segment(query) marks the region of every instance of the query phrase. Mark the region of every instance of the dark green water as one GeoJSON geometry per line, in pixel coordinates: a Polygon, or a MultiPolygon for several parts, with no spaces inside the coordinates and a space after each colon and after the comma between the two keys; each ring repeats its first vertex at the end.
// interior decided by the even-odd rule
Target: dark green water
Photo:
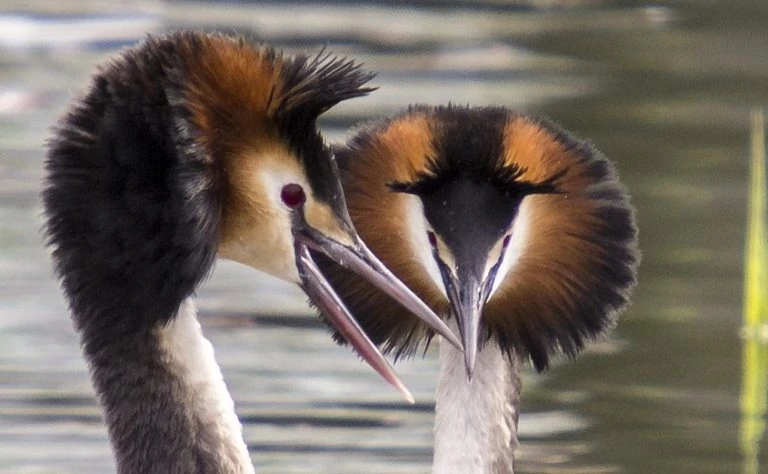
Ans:
{"type": "MultiPolygon", "coordinates": [[[[113,7],[105,13],[89,1],[0,3],[0,258],[0,473],[100,473],[113,471],[106,437],[67,314],[38,235],[40,206],[36,199],[47,129],[75,91],[83,87],[93,66],[121,47],[152,33],[183,26],[248,31],[290,52],[318,50],[324,44],[337,53],[358,57],[378,73],[379,92],[333,109],[322,122],[330,140],[342,140],[355,123],[394,112],[412,102],[502,104],[549,117],[592,141],[616,163],[637,204],[644,258],[634,303],[609,339],[593,346],[575,362],[563,361],[544,375],[526,374],[521,421],[520,473],[737,473],[742,465],[738,442],[741,359],[742,258],[745,223],[749,109],[768,103],[768,2],[540,2],[540,8],[453,1],[446,7],[434,2],[384,7],[351,2],[267,4],[141,3],[139,7],[113,7]]],[[[397,367],[419,402],[411,408],[345,349],[337,348],[315,321],[297,290],[246,268],[224,263],[199,294],[204,322],[245,426],[245,434],[259,472],[402,473],[428,472],[431,459],[433,392],[436,381],[436,354],[397,367]]],[[[761,467],[768,466],[765,446],[761,467]]]]}

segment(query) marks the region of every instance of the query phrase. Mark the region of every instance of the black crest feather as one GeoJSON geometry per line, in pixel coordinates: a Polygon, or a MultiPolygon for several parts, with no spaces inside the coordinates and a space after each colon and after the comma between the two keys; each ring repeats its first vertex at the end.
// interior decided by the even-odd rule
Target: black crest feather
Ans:
{"type": "Polygon", "coordinates": [[[286,127],[294,129],[303,127],[312,122],[320,115],[341,101],[366,95],[376,89],[372,87],[362,87],[376,75],[364,70],[360,65],[349,59],[335,56],[323,49],[314,56],[297,55],[285,60],[281,70],[283,89],[276,111],[277,120],[286,127]]]}

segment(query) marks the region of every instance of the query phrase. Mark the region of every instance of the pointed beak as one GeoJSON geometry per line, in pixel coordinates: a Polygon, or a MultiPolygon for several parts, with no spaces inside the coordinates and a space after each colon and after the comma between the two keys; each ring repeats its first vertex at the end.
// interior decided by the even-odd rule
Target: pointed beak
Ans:
{"type": "Polygon", "coordinates": [[[474,272],[460,272],[458,279],[447,271],[443,271],[442,275],[451,307],[453,312],[456,317],[465,356],[465,366],[468,378],[471,380],[480,343],[481,320],[483,309],[493,286],[495,270],[482,281],[474,272]]]}
{"type": "Polygon", "coordinates": [[[359,239],[351,246],[340,243],[311,228],[306,228],[294,234],[297,264],[302,288],[366,362],[386,380],[400,391],[409,402],[413,403],[413,398],[397,376],[390,364],[364,332],[311,258],[309,249],[321,252],[342,266],[348,268],[378,287],[416,315],[431,328],[461,350],[461,343],[447,325],[422,301],[406,286],[387,269],[359,239]]]}

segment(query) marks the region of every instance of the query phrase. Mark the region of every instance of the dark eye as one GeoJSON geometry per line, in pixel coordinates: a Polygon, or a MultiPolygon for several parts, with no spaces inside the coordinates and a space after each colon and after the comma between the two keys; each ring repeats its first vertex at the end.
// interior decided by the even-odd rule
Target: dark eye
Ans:
{"type": "Polygon", "coordinates": [[[301,185],[293,183],[284,185],[281,191],[281,201],[287,206],[291,208],[295,208],[303,205],[306,199],[306,196],[301,185]]]}
{"type": "Polygon", "coordinates": [[[427,233],[428,240],[430,244],[433,248],[437,248],[437,241],[436,236],[433,232],[429,231],[427,233]]]}
{"type": "Polygon", "coordinates": [[[510,242],[511,239],[511,235],[506,235],[503,240],[502,245],[502,250],[505,250],[508,246],[510,242]]]}

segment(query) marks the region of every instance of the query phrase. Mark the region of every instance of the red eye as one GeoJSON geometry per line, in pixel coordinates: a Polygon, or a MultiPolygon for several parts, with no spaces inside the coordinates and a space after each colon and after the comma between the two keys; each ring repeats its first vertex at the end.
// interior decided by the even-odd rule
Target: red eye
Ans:
{"type": "Polygon", "coordinates": [[[437,241],[436,237],[434,233],[430,231],[428,231],[427,234],[428,240],[430,244],[433,248],[436,248],[437,246],[437,241]]]}
{"type": "Polygon", "coordinates": [[[503,250],[507,248],[509,244],[511,239],[511,235],[506,235],[503,240],[502,245],[502,250],[503,250]]]}
{"type": "Polygon", "coordinates": [[[306,197],[303,188],[299,184],[291,183],[284,186],[281,191],[281,199],[285,205],[291,208],[295,208],[300,206],[305,203],[306,197]]]}

